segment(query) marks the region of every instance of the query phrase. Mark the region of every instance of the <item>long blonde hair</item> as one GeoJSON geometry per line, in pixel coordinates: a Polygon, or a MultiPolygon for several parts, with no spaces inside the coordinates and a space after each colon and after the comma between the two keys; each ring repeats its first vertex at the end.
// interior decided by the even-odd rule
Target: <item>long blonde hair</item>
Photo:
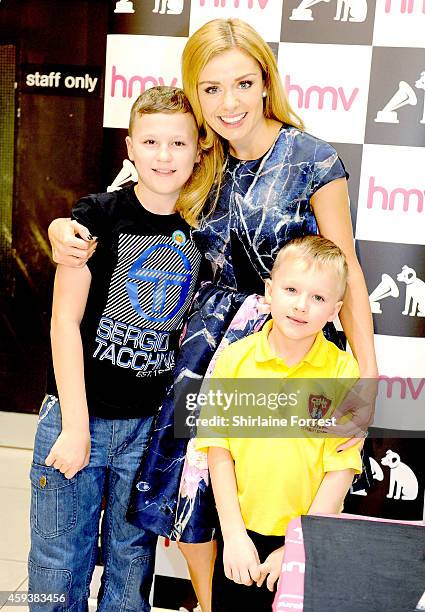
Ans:
{"type": "Polygon", "coordinates": [[[199,200],[193,224],[197,222],[209,193],[212,188],[216,189],[215,199],[210,211],[212,211],[217,201],[222,180],[224,160],[223,140],[212,130],[203,117],[197,89],[200,73],[211,59],[219,54],[234,48],[240,49],[257,61],[261,69],[267,96],[264,101],[264,116],[303,130],[305,125],[291,107],[281,81],[275,57],[270,48],[254,28],[242,20],[230,18],[231,19],[215,19],[205,24],[188,39],[182,55],[182,73],[183,87],[192,107],[200,135],[199,143],[203,153],[202,165],[204,169],[204,183],[198,193],[199,200]]]}
{"type": "MultiPolygon", "coordinates": [[[[195,128],[197,128],[195,116],[187,97],[182,89],[174,87],[162,86],[156,86],[146,90],[136,99],[131,108],[128,133],[131,137],[136,118],[148,114],[164,113],[168,114],[181,113],[188,113],[194,118],[195,128]]],[[[191,225],[196,226],[199,213],[199,191],[203,192],[203,187],[207,178],[205,167],[203,163],[203,155],[201,150],[201,157],[200,162],[195,164],[193,172],[180,191],[175,208],[178,213],[191,225]]]]}

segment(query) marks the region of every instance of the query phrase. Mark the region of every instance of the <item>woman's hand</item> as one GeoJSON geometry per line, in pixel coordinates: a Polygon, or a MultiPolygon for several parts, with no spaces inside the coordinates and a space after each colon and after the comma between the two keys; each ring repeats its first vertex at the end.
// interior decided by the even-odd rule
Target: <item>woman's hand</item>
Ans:
{"type": "Polygon", "coordinates": [[[260,576],[256,583],[259,588],[263,583],[267,576],[266,585],[269,591],[274,592],[275,584],[279,577],[282,565],[285,547],[282,546],[271,553],[262,564],[259,565],[260,576]]]}
{"type": "Polygon", "coordinates": [[[57,218],[50,225],[48,231],[49,238],[52,245],[52,254],[54,262],[67,266],[80,268],[84,266],[95,251],[97,244],[97,238],[91,236],[89,230],[84,226],[74,220],[63,218],[57,218]]]}
{"type": "Polygon", "coordinates": [[[260,575],[258,568],[259,566],[259,557],[255,546],[250,537],[246,533],[236,534],[224,539],[223,563],[226,577],[238,584],[243,584],[248,586],[259,579],[260,575]]]}
{"type": "Polygon", "coordinates": [[[375,407],[375,403],[378,390],[378,378],[360,378],[349,391],[346,396],[333,415],[337,420],[346,415],[351,415],[349,420],[347,420],[343,423],[338,423],[334,426],[326,429],[334,436],[352,438],[338,447],[338,451],[349,448],[366,437],[368,428],[373,422],[375,407]]]}

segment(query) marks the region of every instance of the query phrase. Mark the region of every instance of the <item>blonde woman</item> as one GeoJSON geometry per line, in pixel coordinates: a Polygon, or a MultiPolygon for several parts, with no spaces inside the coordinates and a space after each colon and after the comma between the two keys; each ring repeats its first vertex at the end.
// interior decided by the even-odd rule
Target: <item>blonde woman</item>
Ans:
{"type": "MultiPolygon", "coordinates": [[[[238,19],[218,19],[205,24],[189,38],[183,53],[182,64],[183,86],[192,106],[200,132],[200,143],[206,180],[199,192],[199,208],[188,221],[193,225],[193,238],[212,266],[213,281],[202,286],[193,305],[175,369],[176,384],[182,390],[187,381],[204,375],[218,348],[260,328],[265,319],[256,296],[264,293],[264,279],[268,277],[276,254],[289,239],[303,235],[319,233],[336,243],[346,255],[349,271],[348,284],[340,317],[346,337],[359,364],[362,378],[373,378],[377,374],[370,309],[365,281],[354,250],[345,169],[332,146],[306,133],[300,120],[290,107],[279,76],[275,57],[266,43],[250,25],[238,19]]],[[[211,611],[210,588],[215,549],[211,541],[214,537],[214,522],[206,465],[190,443],[185,465],[186,442],[173,438],[173,394],[171,390],[161,410],[148,459],[139,472],[129,514],[132,521],[158,533],[179,539],[203,612],[211,611]]],[[[56,220],[50,230],[55,260],[70,265],[81,265],[94,247],[72,235],[77,229],[64,220],[56,220]]],[[[328,338],[338,342],[335,328],[331,325],[324,331],[328,338]]],[[[359,426],[343,432],[344,436],[359,434],[359,426]]],[[[363,417],[364,430],[370,417],[363,417]]]]}

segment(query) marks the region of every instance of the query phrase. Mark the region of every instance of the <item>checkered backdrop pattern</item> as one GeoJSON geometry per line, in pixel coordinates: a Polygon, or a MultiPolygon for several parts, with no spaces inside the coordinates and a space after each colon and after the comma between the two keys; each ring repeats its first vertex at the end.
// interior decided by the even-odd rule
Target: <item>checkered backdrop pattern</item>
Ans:
{"type": "MultiPolygon", "coordinates": [[[[420,438],[414,438],[415,431],[424,432],[425,380],[425,177],[425,0],[247,0],[122,0],[111,2],[110,32],[107,43],[104,117],[105,139],[110,166],[108,180],[112,180],[121,169],[126,153],[123,145],[131,103],[144,89],[157,84],[180,85],[180,56],[188,37],[205,22],[218,17],[238,17],[252,24],[273,49],[292,106],[302,116],[310,133],[333,143],[350,173],[349,187],[356,248],[366,278],[374,318],[376,347],[381,377],[375,425],[383,430],[385,438],[371,441],[371,465],[376,485],[371,491],[348,496],[346,509],[363,514],[410,520],[423,518],[424,471],[420,438]]],[[[185,576],[183,567],[172,554],[160,552],[158,573],[164,576],[185,576]]]]}

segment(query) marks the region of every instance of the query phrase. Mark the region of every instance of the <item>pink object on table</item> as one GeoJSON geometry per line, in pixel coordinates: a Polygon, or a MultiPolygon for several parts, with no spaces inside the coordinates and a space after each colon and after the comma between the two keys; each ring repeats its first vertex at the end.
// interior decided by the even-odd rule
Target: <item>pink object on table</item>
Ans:
{"type": "MultiPolygon", "coordinates": [[[[305,561],[306,563],[301,517],[290,520],[286,533],[284,557],[276,594],[272,608],[273,612],[284,612],[303,611],[304,607],[304,589],[305,561]]],[[[364,520],[378,522],[384,522],[413,525],[424,525],[424,521],[403,521],[386,519],[350,514],[340,514],[336,515],[322,514],[319,516],[326,516],[332,518],[356,520],[364,520]]]]}

